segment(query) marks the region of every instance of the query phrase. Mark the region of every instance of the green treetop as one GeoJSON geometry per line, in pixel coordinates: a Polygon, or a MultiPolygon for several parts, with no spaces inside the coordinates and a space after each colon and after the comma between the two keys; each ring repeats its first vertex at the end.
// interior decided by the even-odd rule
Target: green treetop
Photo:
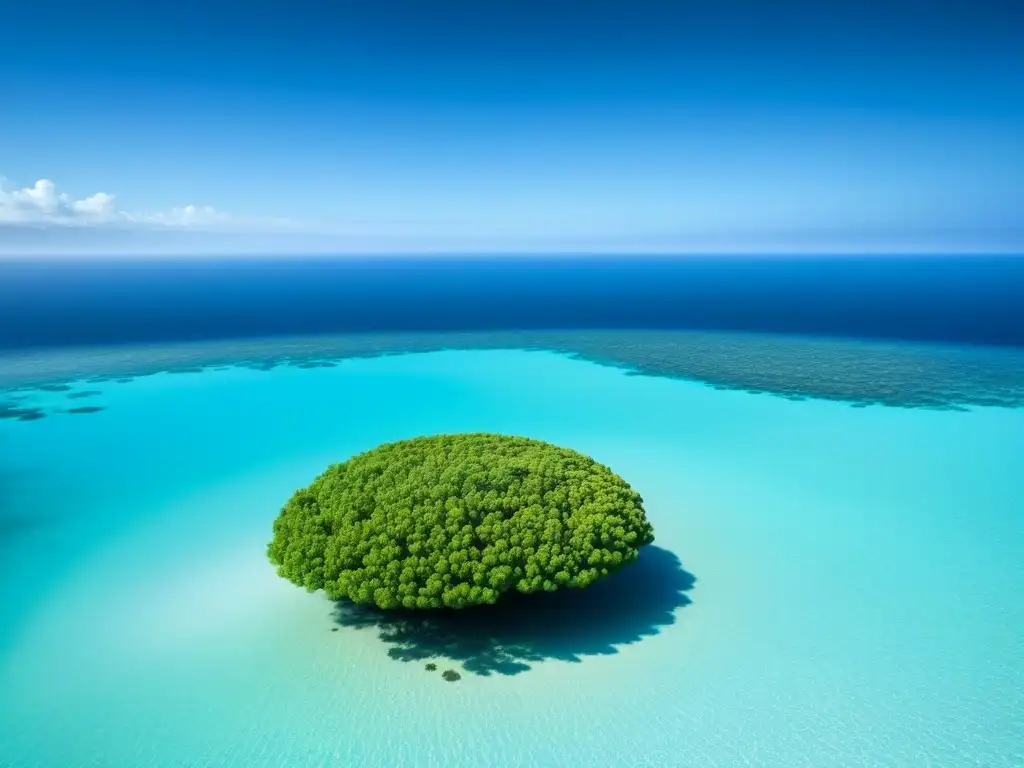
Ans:
{"type": "Polygon", "coordinates": [[[281,576],[311,591],[322,589],[331,597],[385,608],[459,608],[496,601],[508,589],[528,593],[565,587],[583,588],[637,557],[639,548],[653,541],[653,531],[645,516],[640,495],[608,468],[579,453],[536,440],[490,434],[462,434],[417,438],[383,445],[330,467],[309,486],[294,493],[275,521],[267,554],[281,576]]]}

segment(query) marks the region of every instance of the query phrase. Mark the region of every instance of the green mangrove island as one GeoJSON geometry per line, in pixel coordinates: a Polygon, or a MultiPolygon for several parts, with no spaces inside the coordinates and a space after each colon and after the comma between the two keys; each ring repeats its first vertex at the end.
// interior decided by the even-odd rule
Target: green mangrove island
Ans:
{"type": "Polygon", "coordinates": [[[324,590],[329,597],[391,609],[461,608],[494,602],[510,589],[524,593],[586,587],[632,560],[655,538],[638,493],[610,469],[577,452],[537,440],[520,437],[477,433],[423,437],[385,444],[331,467],[289,499],[274,522],[268,554],[279,575],[311,591],[324,590]]]}

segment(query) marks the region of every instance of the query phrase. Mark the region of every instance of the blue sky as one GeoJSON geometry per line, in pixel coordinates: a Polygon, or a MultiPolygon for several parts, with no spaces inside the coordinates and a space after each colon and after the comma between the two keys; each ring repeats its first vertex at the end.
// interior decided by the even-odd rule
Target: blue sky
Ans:
{"type": "Polygon", "coordinates": [[[0,51],[0,253],[148,252],[437,251],[793,252],[1022,251],[1024,241],[1024,4],[1006,1],[654,2],[493,2],[301,2],[14,3],[0,0],[4,39],[0,51]]]}

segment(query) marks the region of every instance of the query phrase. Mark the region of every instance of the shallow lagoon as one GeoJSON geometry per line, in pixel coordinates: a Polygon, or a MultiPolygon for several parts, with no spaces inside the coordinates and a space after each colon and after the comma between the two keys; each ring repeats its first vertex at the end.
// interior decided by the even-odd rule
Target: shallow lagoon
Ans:
{"type": "Polygon", "coordinates": [[[0,634],[0,764],[16,766],[378,765],[723,766],[1020,765],[1024,760],[1024,491],[1024,410],[979,407],[965,412],[870,407],[715,390],[694,382],[640,376],[546,352],[453,351],[341,361],[334,367],[225,368],[116,381],[76,382],[71,390],[96,392],[83,401],[59,390],[33,391],[17,407],[43,408],[46,418],[0,420],[0,545],[5,565],[0,634]],[[643,493],[659,548],[605,597],[546,606],[545,621],[511,627],[496,620],[418,632],[359,620],[277,578],[263,556],[271,521],[287,496],[328,464],[385,441],[438,431],[515,432],[573,447],[608,464],[643,493]],[[448,667],[463,673],[456,684],[440,679],[448,667]]]}

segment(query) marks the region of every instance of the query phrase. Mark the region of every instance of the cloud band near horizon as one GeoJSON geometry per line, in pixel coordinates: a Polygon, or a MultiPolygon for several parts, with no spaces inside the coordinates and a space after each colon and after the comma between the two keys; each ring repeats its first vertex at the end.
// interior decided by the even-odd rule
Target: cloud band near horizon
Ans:
{"type": "Polygon", "coordinates": [[[18,188],[10,186],[5,177],[0,176],[0,227],[9,226],[56,228],[90,228],[97,227],[155,229],[202,229],[252,231],[294,228],[295,223],[283,218],[264,218],[242,217],[218,210],[212,206],[187,204],[156,212],[144,212],[130,211],[119,207],[116,195],[101,191],[76,200],[59,190],[55,182],[41,177],[30,186],[18,188]]]}

